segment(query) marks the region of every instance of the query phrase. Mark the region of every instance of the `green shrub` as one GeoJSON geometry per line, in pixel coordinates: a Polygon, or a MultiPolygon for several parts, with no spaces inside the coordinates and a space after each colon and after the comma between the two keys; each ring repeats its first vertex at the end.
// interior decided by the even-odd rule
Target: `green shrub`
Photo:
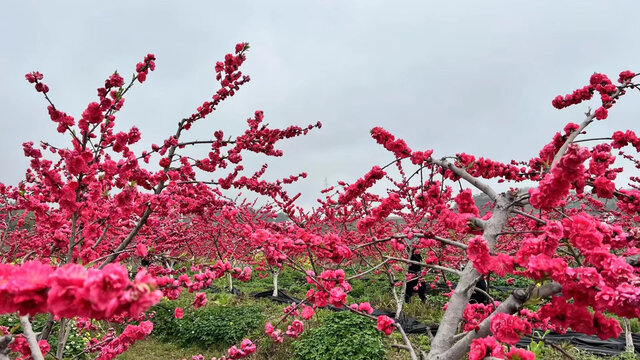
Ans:
{"type": "Polygon", "coordinates": [[[252,306],[209,306],[195,310],[186,307],[183,319],[175,319],[173,312],[174,307],[170,307],[164,301],[157,310],[154,320],[154,334],[168,341],[178,341],[181,347],[196,346],[206,348],[223,345],[227,346],[239,342],[251,332],[260,328],[264,321],[264,316],[258,307],[252,306]]]}
{"type": "Polygon", "coordinates": [[[375,323],[371,320],[346,311],[329,314],[322,320],[322,324],[317,328],[306,331],[300,339],[293,343],[294,353],[299,359],[306,360],[375,360],[385,358],[385,350],[381,338],[381,332],[377,331],[375,323]]]}

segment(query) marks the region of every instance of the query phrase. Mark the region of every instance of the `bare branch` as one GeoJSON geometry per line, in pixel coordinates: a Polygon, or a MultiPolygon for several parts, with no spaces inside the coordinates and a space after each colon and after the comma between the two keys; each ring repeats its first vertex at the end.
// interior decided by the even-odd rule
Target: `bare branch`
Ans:
{"type": "Polygon", "coordinates": [[[425,262],[420,262],[402,258],[395,257],[385,256],[386,259],[391,260],[399,261],[407,263],[435,269],[445,271],[461,276],[463,274],[460,271],[453,269],[437,265],[424,263],[425,262]]]}
{"type": "Polygon", "coordinates": [[[475,177],[471,175],[465,170],[456,166],[453,164],[443,159],[438,160],[431,158],[431,162],[438,165],[442,167],[450,170],[454,173],[460,177],[464,179],[472,185],[487,195],[490,199],[495,201],[497,199],[498,195],[492,188],[475,177]]]}
{"type": "Polygon", "coordinates": [[[418,358],[409,339],[399,323],[395,322],[395,327],[397,328],[401,335],[405,344],[404,349],[408,351],[410,356],[412,360],[418,360],[418,358]]]}
{"type": "Polygon", "coordinates": [[[542,224],[546,224],[546,221],[538,218],[525,212],[521,211],[517,209],[512,209],[511,212],[512,212],[538,222],[542,224]]]}
{"type": "MultiPolygon", "coordinates": [[[[413,237],[416,238],[427,238],[436,240],[444,244],[460,248],[461,249],[467,249],[467,245],[462,243],[461,243],[448,239],[437,236],[427,236],[423,234],[414,234],[413,237]]],[[[408,236],[403,234],[396,234],[398,235],[393,235],[385,238],[377,239],[367,243],[358,245],[350,249],[353,251],[365,247],[392,240],[395,239],[399,239],[408,238],[408,236]]]]}
{"type": "Polygon", "coordinates": [[[390,259],[387,259],[379,264],[363,272],[350,277],[346,278],[346,281],[349,281],[353,279],[359,278],[365,275],[366,274],[371,272],[385,265],[389,260],[390,259]]]}

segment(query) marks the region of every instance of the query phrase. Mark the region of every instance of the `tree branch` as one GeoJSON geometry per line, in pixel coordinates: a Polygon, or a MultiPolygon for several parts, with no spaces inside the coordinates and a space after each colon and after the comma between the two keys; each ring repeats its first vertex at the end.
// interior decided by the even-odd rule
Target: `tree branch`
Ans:
{"type": "Polygon", "coordinates": [[[23,330],[23,334],[27,341],[31,352],[31,356],[32,356],[34,360],[45,360],[40,350],[36,336],[31,326],[28,316],[24,315],[19,317],[21,326],[23,330]]]}
{"type": "Polygon", "coordinates": [[[418,358],[409,339],[399,323],[395,322],[395,326],[400,333],[405,344],[402,348],[408,351],[411,358],[411,360],[418,360],[418,358]]]}
{"type": "Polygon", "coordinates": [[[438,160],[432,158],[431,162],[438,165],[442,167],[451,170],[455,174],[464,179],[472,185],[487,195],[490,199],[495,201],[498,198],[498,194],[489,186],[471,175],[465,170],[456,166],[453,164],[443,159],[438,160]]]}
{"type": "MultiPolygon", "coordinates": [[[[436,240],[444,244],[460,248],[466,250],[468,245],[461,243],[448,239],[437,236],[427,236],[423,234],[414,234],[413,237],[416,238],[427,238],[436,240]]],[[[399,239],[408,238],[408,236],[403,234],[393,235],[385,238],[377,239],[367,243],[358,245],[350,249],[353,251],[367,246],[374,245],[378,243],[389,241],[395,239],[399,239]]]]}
{"type": "Polygon", "coordinates": [[[595,118],[595,114],[587,113],[587,116],[579,126],[579,128],[571,133],[567,138],[564,143],[556,154],[551,165],[549,169],[553,168],[559,161],[566,152],[568,148],[569,144],[573,143],[575,139],[595,118]]]}
{"type": "Polygon", "coordinates": [[[463,275],[461,274],[463,273],[459,271],[454,269],[441,266],[432,264],[428,264],[423,262],[420,262],[402,258],[387,256],[385,256],[386,259],[391,260],[400,261],[405,263],[417,265],[421,266],[435,269],[449,272],[459,276],[463,275]]]}

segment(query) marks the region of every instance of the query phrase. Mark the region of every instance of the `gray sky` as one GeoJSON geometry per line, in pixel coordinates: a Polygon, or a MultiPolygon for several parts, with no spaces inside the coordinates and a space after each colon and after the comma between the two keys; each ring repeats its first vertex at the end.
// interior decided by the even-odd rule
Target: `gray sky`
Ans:
{"type": "MultiPolygon", "coordinates": [[[[115,68],[127,78],[148,51],[157,56],[157,70],[130,93],[116,123],[124,130],[135,124],[141,129],[143,144],[157,143],[175,131],[177,120],[192,113],[215,90],[213,65],[242,40],[252,45],[243,69],[253,80],[216,113],[190,131],[190,139],[208,139],[216,129],[223,129],[226,134],[237,134],[244,129],[246,118],[259,108],[265,112],[265,121],[274,126],[323,122],[322,130],[283,143],[284,158],[270,159],[269,180],[306,170],[310,176],[289,191],[303,191],[302,204],[313,204],[325,182],[354,181],[374,164],[386,164],[393,158],[370,138],[369,129],[380,125],[405,140],[413,150],[434,149],[437,156],[466,152],[503,161],[532,158],[567,121],[580,122],[588,104],[560,111],[551,106],[552,97],[585,85],[593,71],[604,72],[615,81],[620,70],[640,71],[639,21],[640,2],[634,1],[378,1],[153,1],[5,1],[0,4],[0,69],[3,75],[0,84],[0,169],[0,182],[14,184],[21,179],[28,164],[22,153],[21,142],[43,140],[66,145],[47,116],[44,99],[24,79],[24,74],[35,69],[43,73],[56,107],[78,118],[88,103],[97,99],[95,90],[115,68]]],[[[628,94],[610,113],[609,119],[592,125],[592,135],[608,136],[615,130],[636,129],[640,103],[636,94],[628,94]]],[[[265,158],[249,156],[246,168],[257,170],[265,158]]]]}

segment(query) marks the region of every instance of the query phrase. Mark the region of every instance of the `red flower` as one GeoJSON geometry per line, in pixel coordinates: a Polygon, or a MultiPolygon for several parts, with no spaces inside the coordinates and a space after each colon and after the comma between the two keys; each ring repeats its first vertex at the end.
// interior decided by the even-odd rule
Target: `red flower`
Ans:
{"type": "Polygon", "coordinates": [[[378,330],[383,332],[387,335],[389,335],[393,332],[394,326],[394,320],[384,315],[382,315],[377,317],[377,328],[378,330]]]}
{"type": "Polygon", "coordinates": [[[26,73],[25,77],[29,83],[34,83],[38,80],[42,80],[43,79],[43,75],[41,73],[37,72],[26,73]]]}
{"type": "Polygon", "coordinates": [[[341,287],[336,287],[332,289],[331,289],[329,293],[329,303],[339,308],[341,308],[345,302],[346,301],[346,297],[347,295],[341,287]]]}
{"type": "Polygon", "coordinates": [[[618,82],[622,84],[623,84],[628,81],[631,81],[636,75],[636,74],[628,70],[627,70],[620,72],[618,82]]]}
{"type": "Polygon", "coordinates": [[[307,320],[312,318],[314,314],[314,311],[312,307],[306,306],[305,306],[302,311],[301,316],[302,318],[307,319],[307,320]]]}
{"type": "Polygon", "coordinates": [[[602,120],[607,118],[608,114],[608,112],[606,108],[604,107],[599,107],[595,112],[594,114],[596,119],[598,120],[602,120]]]}
{"type": "Polygon", "coordinates": [[[26,263],[18,268],[12,273],[10,281],[11,290],[13,294],[13,302],[22,316],[26,314],[32,315],[38,313],[47,312],[47,294],[50,282],[49,277],[53,270],[50,265],[45,265],[37,261],[32,261],[26,263]]]}
{"type": "Polygon", "coordinates": [[[373,309],[369,303],[368,302],[364,302],[359,304],[358,309],[360,311],[368,314],[372,314],[373,313],[373,309]]]}
{"type": "Polygon", "coordinates": [[[177,319],[182,319],[184,315],[184,311],[180,307],[176,307],[174,311],[174,317],[177,319]]]}
{"type": "Polygon", "coordinates": [[[490,268],[491,264],[489,251],[487,242],[483,237],[478,236],[471,239],[468,243],[467,254],[470,261],[472,261],[475,268],[481,275],[485,275],[491,270],[490,268]]]}
{"type": "Polygon", "coordinates": [[[114,305],[117,305],[119,296],[123,294],[130,282],[127,270],[122,266],[118,264],[109,264],[102,270],[90,269],[82,291],[82,297],[90,302],[93,311],[102,313],[107,316],[111,315],[108,310],[114,305]]]}
{"type": "Polygon", "coordinates": [[[203,292],[199,292],[201,293],[197,293],[193,303],[194,310],[195,309],[205,306],[207,302],[206,294],[203,292]]]}
{"type": "Polygon", "coordinates": [[[474,339],[471,344],[469,354],[469,360],[481,360],[488,356],[504,359],[504,350],[501,344],[499,344],[493,336],[489,336],[484,338],[474,339]]]}
{"type": "Polygon", "coordinates": [[[146,257],[148,254],[148,249],[147,245],[140,243],[139,242],[136,246],[136,250],[135,250],[134,254],[139,257],[146,257]]]}
{"type": "Polygon", "coordinates": [[[507,344],[514,345],[519,342],[521,334],[528,334],[532,332],[531,326],[528,322],[517,317],[503,313],[496,313],[491,319],[490,329],[496,339],[507,344]]]}
{"type": "Polygon", "coordinates": [[[535,354],[532,352],[524,349],[520,349],[513,346],[507,354],[506,353],[507,359],[514,360],[535,360],[535,354]]]}
{"type": "Polygon", "coordinates": [[[91,310],[85,307],[83,300],[82,302],[80,296],[88,272],[83,266],[76,264],[68,264],[56,270],[54,274],[50,276],[50,289],[48,295],[48,306],[50,311],[58,316],[70,318],[74,317],[80,312],[88,313],[91,310]]]}

